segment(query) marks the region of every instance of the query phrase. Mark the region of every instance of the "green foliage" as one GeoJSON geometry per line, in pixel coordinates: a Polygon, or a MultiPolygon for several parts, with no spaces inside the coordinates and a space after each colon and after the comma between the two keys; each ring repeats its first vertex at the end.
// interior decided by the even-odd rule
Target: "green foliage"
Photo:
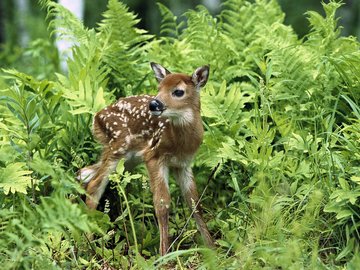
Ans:
{"type": "MultiPolygon", "coordinates": [[[[68,74],[56,73],[57,65],[50,41],[34,41],[27,52],[36,60],[30,73],[14,69],[3,69],[0,80],[0,206],[0,262],[4,269],[100,269],[109,266],[122,269],[155,269],[165,266],[189,269],[356,269],[359,261],[360,225],[359,213],[360,183],[359,167],[360,151],[360,110],[359,106],[360,68],[359,42],[354,37],[341,37],[336,12],[341,4],[334,1],[324,4],[325,16],[309,11],[307,16],[312,30],[302,39],[298,38],[291,27],[283,24],[285,16],[275,0],[228,0],[223,4],[221,13],[214,17],[202,6],[184,13],[185,22],[179,23],[177,17],[165,6],[158,4],[162,16],[161,37],[153,37],[135,26],[139,21],[122,2],[110,0],[101,20],[95,29],[88,29],[65,8],[53,1],[41,0],[40,5],[47,11],[49,28],[54,39],[65,38],[74,41],[72,57],[68,59],[68,74]],[[175,237],[181,235],[169,255],[157,258],[158,233],[145,171],[141,166],[135,173],[124,172],[123,163],[119,163],[116,173],[112,175],[110,192],[115,193],[117,200],[105,199],[104,211],[88,211],[78,196],[85,194],[74,178],[78,169],[97,160],[100,146],[93,140],[91,133],[92,115],[120,96],[155,92],[155,81],[150,75],[149,61],[159,62],[171,70],[190,73],[198,66],[210,63],[211,71],[210,81],[201,93],[203,118],[205,130],[204,140],[194,163],[199,189],[207,188],[203,201],[209,226],[219,246],[216,251],[196,246],[197,235],[192,221],[188,222],[189,210],[173,200],[170,234],[175,237]],[[214,180],[207,183],[210,171],[219,164],[214,180]],[[42,60],[48,68],[38,65],[42,60]]],[[[171,182],[170,187],[173,199],[182,196],[175,184],[171,182]]]]}
{"type": "Polygon", "coordinates": [[[27,188],[31,186],[31,177],[28,175],[32,173],[31,171],[23,170],[19,170],[19,168],[23,168],[25,164],[21,163],[12,163],[7,166],[0,171],[0,176],[2,180],[1,184],[0,182],[0,187],[2,188],[5,195],[9,194],[9,191],[13,193],[18,192],[26,194],[27,192],[27,188]]]}

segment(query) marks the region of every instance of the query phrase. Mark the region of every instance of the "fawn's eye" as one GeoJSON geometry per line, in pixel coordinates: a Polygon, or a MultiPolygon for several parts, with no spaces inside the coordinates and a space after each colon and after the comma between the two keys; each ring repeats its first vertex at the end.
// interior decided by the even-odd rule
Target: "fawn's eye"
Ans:
{"type": "Polygon", "coordinates": [[[184,90],[177,89],[173,91],[172,94],[174,96],[178,97],[182,97],[184,94],[185,93],[184,90]]]}

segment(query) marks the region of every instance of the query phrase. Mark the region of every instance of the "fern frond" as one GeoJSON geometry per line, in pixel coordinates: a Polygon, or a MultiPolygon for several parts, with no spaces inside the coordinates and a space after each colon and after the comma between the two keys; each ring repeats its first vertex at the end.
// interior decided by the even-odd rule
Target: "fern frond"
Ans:
{"type": "Polygon", "coordinates": [[[307,42],[319,47],[324,50],[328,50],[332,48],[328,46],[335,40],[339,37],[340,33],[340,28],[337,26],[338,22],[338,18],[336,18],[335,14],[338,8],[340,8],[342,4],[331,0],[328,4],[322,3],[323,7],[325,11],[325,17],[321,16],[319,13],[311,11],[307,12],[308,18],[311,28],[311,32],[306,36],[309,41],[307,42]]]}
{"type": "Polygon", "coordinates": [[[49,2],[53,0],[38,0],[39,5],[43,8],[46,8],[49,2]]]}
{"type": "MultiPolygon", "coordinates": [[[[228,60],[231,64],[226,71],[225,79],[229,81],[233,79],[245,77],[249,74],[256,68],[255,64],[257,60],[262,58],[265,54],[279,44],[284,48],[287,44],[283,43],[282,37],[289,34],[289,29],[281,24],[284,20],[284,16],[277,2],[272,0],[264,0],[252,2],[241,0],[228,0],[223,4],[223,9],[218,18],[220,22],[219,25],[221,33],[226,37],[224,43],[229,55],[228,60]],[[275,33],[274,29],[277,29],[275,33]]],[[[292,33],[292,39],[295,40],[296,36],[292,33]]]]}
{"type": "Polygon", "coordinates": [[[73,109],[70,110],[71,113],[75,115],[78,114],[83,114],[87,113],[94,114],[104,107],[106,106],[104,95],[104,90],[100,85],[99,88],[93,89],[91,85],[90,78],[86,76],[85,81],[79,81],[78,87],[78,91],[72,91],[72,89],[63,88],[63,95],[67,100],[69,104],[73,109]]]}
{"type": "Polygon", "coordinates": [[[358,100],[359,98],[359,93],[354,89],[359,89],[360,85],[360,48],[357,42],[352,43],[358,48],[354,48],[354,50],[349,52],[344,51],[339,54],[341,55],[334,55],[329,58],[329,61],[333,64],[335,68],[342,78],[344,82],[348,87],[355,99],[358,100]]]}
{"type": "Polygon", "coordinates": [[[178,38],[179,34],[179,29],[180,25],[177,24],[177,17],[173,14],[171,10],[164,5],[159,2],[158,1],[157,5],[160,11],[160,12],[162,19],[160,29],[160,33],[163,37],[172,38],[178,38]]]}
{"type": "MultiPolygon", "coordinates": [[[[123,92],[126,88],[123,86],[130,85],[136,85],[142,81],[144,72],[140,67],[144,67],[144,59],[143,55],[146,50],[146,44],[153,36],[146,34],[147,31],[137,28],[136,26],[140,20],[137,17],[134,13],[129,11],[127,7],[122,3],[116,0],[110,0],[108,4],[108,9],[103,14],[103,18],[97,29],[98,33],[98,39],[100,40],[102,49],[102,61],[111,69],[111,73],[123,92]]],[[[134,89],[134,93],[139,90],[134,89]]]]}
{"type": "Polygon", "coordinates": [[[253,40],[257,39],[262,31],[263,27],[269,26],[275,23],[282,23],[284,19],[284,15],[281,11],[280,7],[276,1],[272,0],[262,0],[252,3],[242,0],[229,0],[224,3],[222,11],[219,17],[222,23],[221,27],[227,35],[233,38],[238,46],[237,50],[245,49],[245,46],[251,44],[253,40]]]}
{"type": "Polygon", "coordinates": [[[204,141],[198,156],[199,163],[210,167],[214,167],[218,163],[222,164],[228,160],[240,160],[246,164],[244,157],[240,154],[239,150],[243,145],[240,134],[249,121],[252,114],[243,109],[247,105],[254,103],[254,92],[251,86],[244,83],[240,84],[235,83],[228,86],[224,80],[219,89],[215,90],[214,85],[210,83],[202,93],[202,107],[201,111],[206,123],[207,131],[205,132],[204,141]]]}
{"type": "Polygon", "coordinates": [[[25,165],[24,163],[14,163],[0,169],[0,187],[3,191],[6,196],[10,193],[21,192],[19,193],[27,194],[27,188],[31,187],[32,183],[31,182],[32,180],[30,175],[33,171],[25,170],[23,169],[25,165]]]}
{"type": "Polygon", "coordinates": [[[85,28],[81,21],[71,12],[63,6],[55,2],[51,1],[44,1],[43,5],[47,8],[47,18],[49,21],[49,27],[51,30],[51,34],[55,36],[58,39],[64,39],[72,41],[75,44],[81,43],[88,38],[88,32],[85,28]]]}
{"type": "Polygon", "coordinates": [[[210,61],[211,66],[215,68],[219,64],[216,62],[220,61],[222,64],[221,57],[222,53],[227,51],[220,50],[222,41],[222,39],[216,25],[216,19],[212,17],[206,8],[202,6],[198,6],[196,10],[191,10],[185,13],[187,20],[187,27],[180,36],[181,39],[191,47],[191,51],[189,51],[187,57],[189,58],[187,62],[190,62],[190,66],[197,66],[201,65],[210,61]],[[205,47],[209,49],[206,50],[202,49],[205,47]]]}
{"type": "Polygon", "coordinates": [[[80,206],[72,203],[69,200],[57,193],[56,193],[51,197],[47,198],[43,197],[41,199],[41,203],[36,210],[38,214],[41,221],[42,227],[44,231],[58,230],[64,232],[69,230],[73,233],[90,232],[91,225],[88,216],[85,212],[81,210],[80,206]]]}
{"type": "Polygon", "coordinates": [[[140,21],[134,13],[129,11],[128,7],[124,4],[116,0],[110,0],[108,3],[107,10],[102,14],[103,18],[99,24],[97,30],[101,35],[105,34],[108,43],[114,43],[112,42],[128,44],[130,46],[131,46],[149,39],[152,36],[148,35],[144,35],[147,31],[137,28],[136,26],[140,21]]]}
{"type": "Polygon", "coordinates": [[[210,83],[202,94],[202,115],[205,117],[214,119],[211,126],[219,126],[226,130],[230,136],[237,136],[239,129],[244,122],[248,120],[248,115],[246,118],[246,113],[243,109],[245,105],[254,101],[254,94],[248,91],[244,91],[244,85],[237,84],[235,83],[228,87],[224,80],[219,90],[215,90],[214,86],[210,83]]]}

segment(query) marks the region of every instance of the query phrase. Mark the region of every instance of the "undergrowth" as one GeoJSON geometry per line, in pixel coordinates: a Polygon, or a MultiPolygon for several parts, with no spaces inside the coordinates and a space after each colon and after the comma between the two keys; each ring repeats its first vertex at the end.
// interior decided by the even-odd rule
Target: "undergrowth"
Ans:
{"type": "Polygon", "coordinates": [[[96,28],[90,30],[57,2],[41,0],[38,7],[46,8],[50,39],[32,42],[26,53],[46,64],[46,68],[34,64],[31,75],[15,69],[4,69],[1,74],[0,115],[0,262],[3,269],[99,269],[106,266],[118,269],[155,269],[164,266],[179,269],[356,269],[359,264],[360,218],[360,162],[360,59],[359,42],[353,37],[343,37],[337,23],[336,11],[342,3],[332,1],[324,5],[325,16],[309,11],[306,15],[312,30],[300,40],[291,27],[284,24],[284,14],[275,0],[228,0],[223,4],[221,13],[214,17],[202,5],[185,13],[181,23],[166,6],[158,4],[163,19],[160,36],[152,36],[136,26],[138,19],[124,4],[116,0],[109,0],[108,7],[96,28]],[[156,92],[156,84],[149,67],[149,61],[159,62],[173,71],[190,73],[197,65],[210,64],[211,70],[210,81],[201,94],[203,123],[206,130],[203,143],[194,163],[194,170],[200,190],[205,190],[202,202],[209,228],[217,243],[217,250],[209,250],[202,246],[193,221],[188,222],[190,212],[181,201],[179,189],[174,182],[170,183],[172,197],[170,234],[174,240],[171,253],[163,257],[158,256],[159,237],[146,173],[142,166],[132,173],[124,172],[121,162],[114,174],[100,211],[88,211],[83,203],[84,191],[74,178],[78,169],[97,160],[101,149],[91,134],[92,115],[121,96],[156,92]],[[51,38],[66,38],[74,41],[67,74],[56,73],[58,60],[51,42],[51,38]],[[214,178],[208,177],[218,165],[214,178]]]}

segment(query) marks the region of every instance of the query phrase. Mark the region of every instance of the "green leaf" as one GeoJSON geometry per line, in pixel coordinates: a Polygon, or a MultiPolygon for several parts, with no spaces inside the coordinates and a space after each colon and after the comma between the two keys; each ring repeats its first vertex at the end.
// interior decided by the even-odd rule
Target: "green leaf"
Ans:
{"type": "Polygon", "coordinates": [[[337,213],[336,218],[339,219],[347,218],[353,215],[353,212],[352,211],[348,209],[343,209],[345,210],[342,210],[338,212],[337,213]]]}
{"type": "Polygon", "coordinates": [[[31,175],[32,171],[22,169],[25,165],[25,163],[13,163],[0,170],[0,188],[2,188],[5,194],[6,195],[10,193],[20,192],[21,193],[27,194],[27,188],[31,186],[31,178],[30,173],[31,175]]]}
{"type": "Polygon", "coordinates": [[[354,182],[358,184],[360,184],[360,177],[358,176],[351,176],[351,178],[350,179],[354,182]]]}
{"type": "Polygon", "coordinates": [[[348,243],[347,243],[345,248],[340,252],[336,258],[337,261],[339,261],[347,256],[353,251],[355,244],[355,239],[353,238],[351,239],[349,239],[348,243]]]}

